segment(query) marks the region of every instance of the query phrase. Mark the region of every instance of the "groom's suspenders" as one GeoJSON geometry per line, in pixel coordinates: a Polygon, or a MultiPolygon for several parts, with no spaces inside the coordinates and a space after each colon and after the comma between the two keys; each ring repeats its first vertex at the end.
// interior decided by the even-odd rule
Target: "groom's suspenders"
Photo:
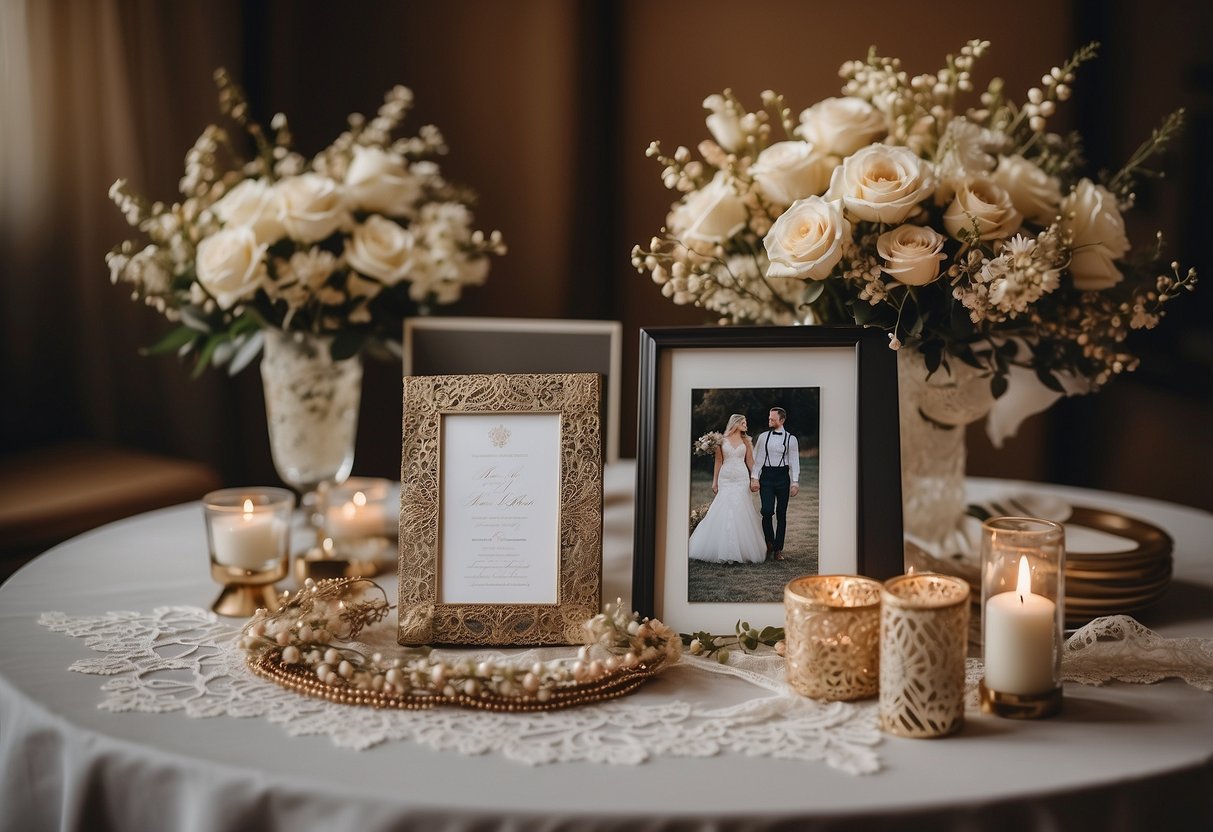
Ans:
{"type": "Polygon", "coordinates": [[[776,466],[770,465],[769,441],[771,432],[767,430],[764,446],[765,453],[764,467],[787,467],[787,453],[789,441],[789,432],[785,429],[783,433],[784,437],[782,454],[780,466],[776,466]]]}

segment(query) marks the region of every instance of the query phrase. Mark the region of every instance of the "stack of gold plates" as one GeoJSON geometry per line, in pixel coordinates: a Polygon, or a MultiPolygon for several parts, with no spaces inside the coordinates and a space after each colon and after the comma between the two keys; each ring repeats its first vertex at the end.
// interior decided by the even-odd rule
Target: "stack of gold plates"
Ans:
{"type": "Polygon", "coordinates": [[[1134,613],[1154,605],[1166,591],[1172,576],[1172,539],[1162,529],[1140,520],[1103,510],[1075,506],[1066,522],[1066,610],[1067,626],[1079,626],[1099,616],[1134,613]]]}

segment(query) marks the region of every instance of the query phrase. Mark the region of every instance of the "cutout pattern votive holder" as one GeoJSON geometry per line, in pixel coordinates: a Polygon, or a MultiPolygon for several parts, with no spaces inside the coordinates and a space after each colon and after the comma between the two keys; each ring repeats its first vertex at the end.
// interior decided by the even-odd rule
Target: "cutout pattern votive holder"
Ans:
{"type": "Polygon", "coordinates": [[[793,580],[785,588],[785,634],[788,684],[799,693],[820,700],[854,700],[874,696],[877,692],[880,668],[879,652],[880,582],[857,576],[827,575],[802,577],[793,580]]]}
{"type": "Polygon", "coordinates": [[[901,575],[887,581],[882,590],[879,724],[882,731],[908,738],[942,737],[960,730],[964,720],[964,697],[970,587],[963,579],[930,573],[901,575]]]}

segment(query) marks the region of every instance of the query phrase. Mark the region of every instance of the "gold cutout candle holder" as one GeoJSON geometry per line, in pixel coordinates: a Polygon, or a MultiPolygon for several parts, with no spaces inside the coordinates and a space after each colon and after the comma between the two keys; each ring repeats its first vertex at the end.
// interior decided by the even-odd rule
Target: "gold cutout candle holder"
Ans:
{"type": "Polygon", "coordinates": [[[879,652],[880,584],[876,581],[858,576],[828,575],[803,577],[792,580],[784,590],[787,681],[791,687],[805,696],[827,701],[860,699],[876,695],[880,670],[879,652]]]}
{"type": "Polygon", "coordinates": [[[907,738],[929,738],[946,736],[960,730],[964,721],[964,697],[970,590],[966,581],[954,577],[930,573],[901,575],[887,581],[882,589],[879,724],[883,731],[907,738]]]}
{"type": "Polygon", "coordinates": [[[295,504],[294,493],[282,488],[254,487],[217,490],[204,496],[203,505],[212,577],[225,587],[211,607],[217,614],[234,617],[249,617],[259,608],[277,610],[280,599],[273,585],[287,576],[288,569],[291,517],[295,504]]]}
{"type": "Polygon", "coordinates": [[[982,640],[985,671],[979,689],[982,711],[1010,718],[1042,718],[1058,713],[1062,707],[1061,660],[1064,630],[1064,598],[1065,546],[1063,526],[1051,521],[1022,517],[990,517],[982,526],[982,640]]]}

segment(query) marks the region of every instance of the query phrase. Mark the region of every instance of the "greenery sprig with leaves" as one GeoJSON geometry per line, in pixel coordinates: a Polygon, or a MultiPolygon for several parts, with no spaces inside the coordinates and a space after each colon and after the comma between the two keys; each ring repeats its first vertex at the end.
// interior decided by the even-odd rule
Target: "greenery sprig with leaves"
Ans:
{"type": "Polygon", "coordinates": [[[782,654],[781,646],[785,638],[784,628],[767,626],[760,630],[751,627],[747,621],[738,620],[733,635],[717,635],[704,631],[680,635],[683,644],[692,655],[713,656],[721,663],[727,663],[731,654],[731,649],[739,648],[747,653],[757,650],[760,645],[772,647],[782,654]]]}

